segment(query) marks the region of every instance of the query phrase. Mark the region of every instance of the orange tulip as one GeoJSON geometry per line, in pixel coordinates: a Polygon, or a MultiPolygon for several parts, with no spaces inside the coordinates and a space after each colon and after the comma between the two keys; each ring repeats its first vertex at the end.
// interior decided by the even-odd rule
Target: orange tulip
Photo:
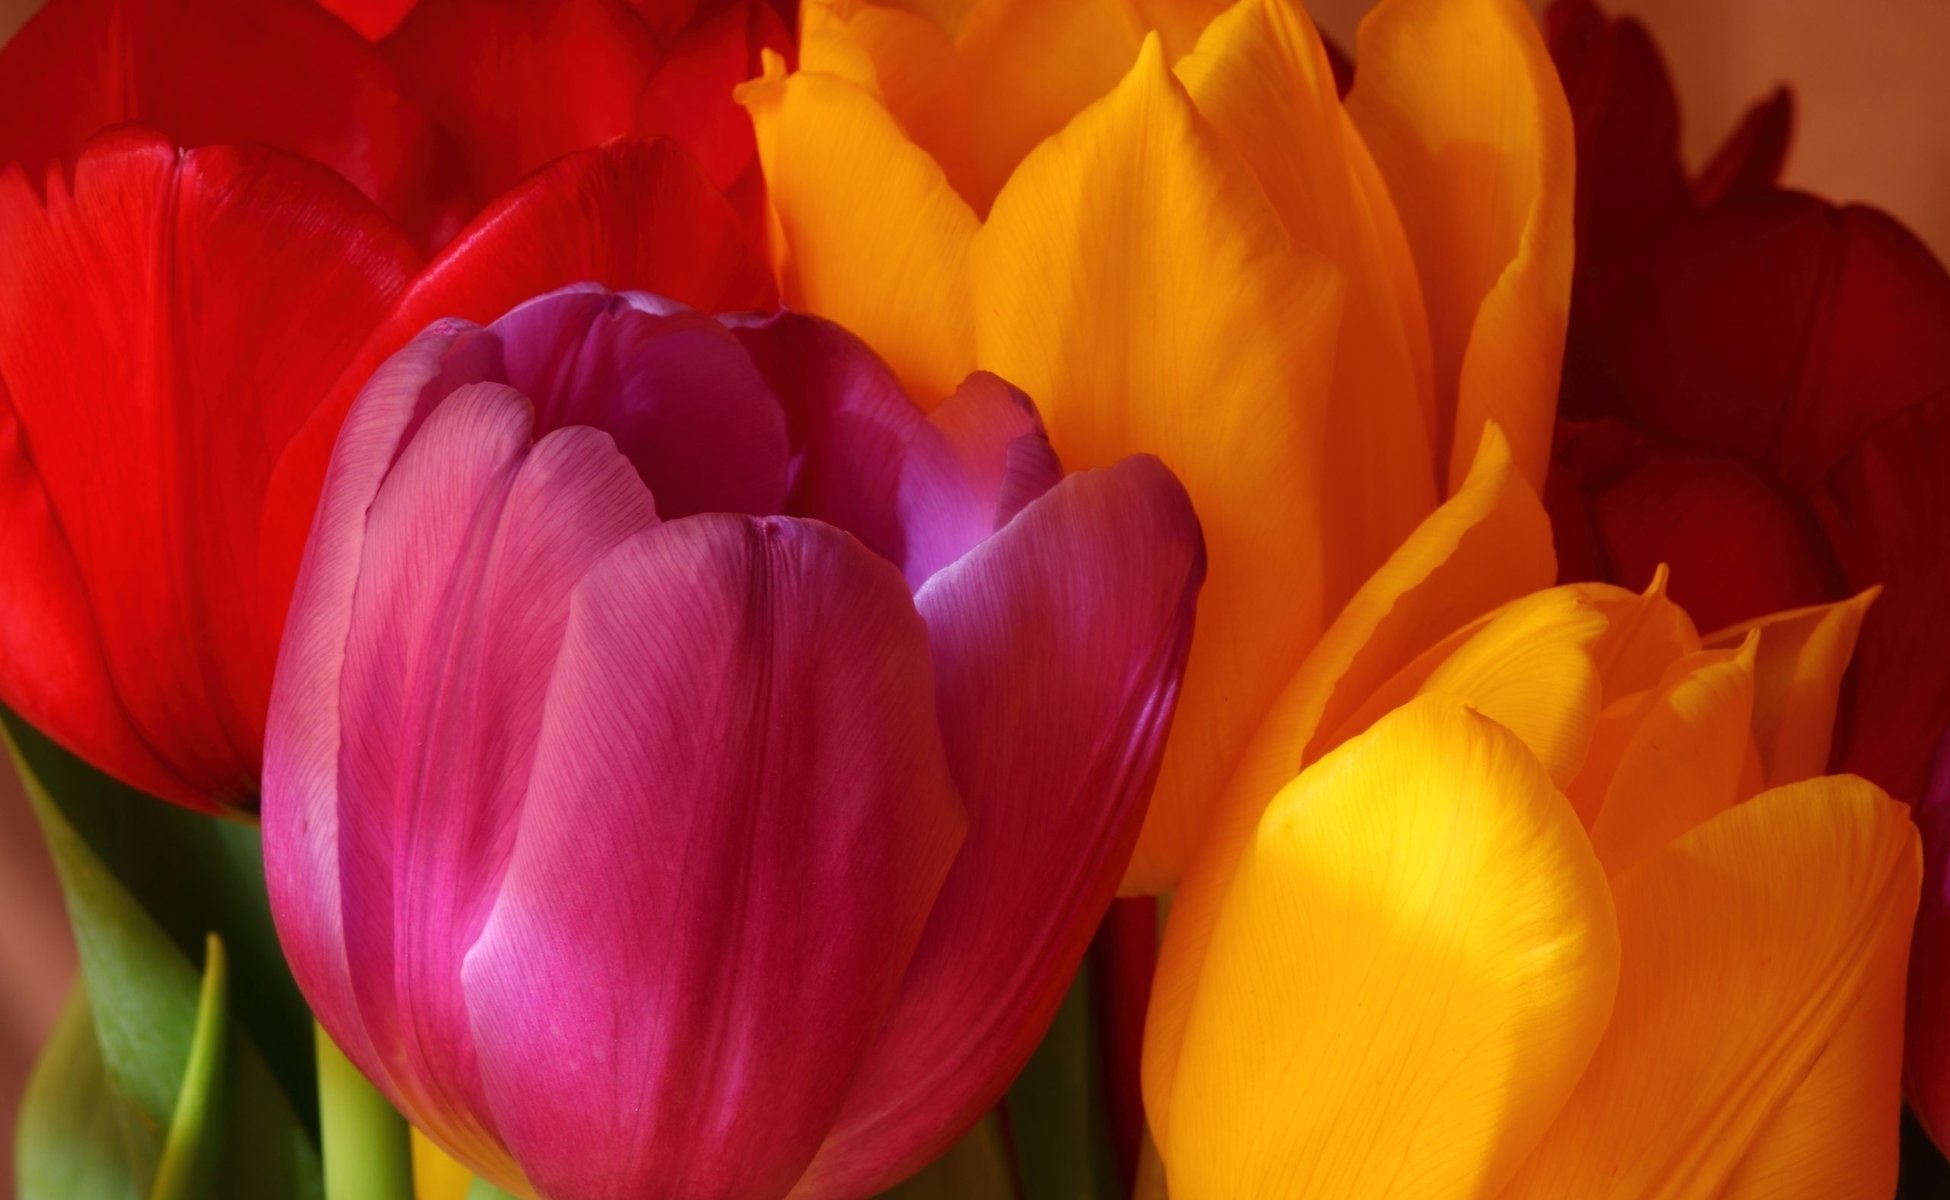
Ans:
{"type": "Polygon", "coordinates": [[[904,0],[807,0],[797,72],[775,59],[740,93],[755,122],[786,303],[837,319],[871,342],[923,402],[944,398],[971,369],[990,369],[1037,396],[1054,445],[1070,467],[1102,466],[1139,450],[1160,456],[1189,489],[1205,528],[1211,564],[1176,724],[1125,890],[1169,889],[1203,836],[1211,805],[1275,696],[1354,588],[1462,476],[1487,418],[1507,429],[1521,473],[1541,484],[1549,442],[1571,270],[1571,130],[1565,102],[1532,16],[1517,0],[1385,0],[1361,27],[1359,81],[1343,105],[1319,37],[1296,0],[904,0]]]}
{"type": "Polygon", "coordinates": [[[1262,727],[1171,910],[1147,1024],[1146,1107],[1174,1200],[1266,1195],[1690,1198],[1890,1196],[1896,1180],[1905,961],[1922,872],[1918,839],[1905,807],[1859,777],[1821,777],[1843,673],[1870,595],[1764,619],[1702,639],[1657,577],[1644,595],[1598,583],[1529,590],[1552,573],[1550,537],[1539,502],[1493,429],[1468,479],[1374,574],[1325,633],[1262,727]]]}

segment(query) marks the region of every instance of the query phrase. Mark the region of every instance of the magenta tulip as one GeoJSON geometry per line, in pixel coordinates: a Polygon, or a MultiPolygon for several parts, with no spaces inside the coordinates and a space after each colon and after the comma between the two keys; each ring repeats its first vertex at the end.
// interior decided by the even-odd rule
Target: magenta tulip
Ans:
{"type": "Polygon", "coordinates": [[[488,326],[439,321],[377,371],[341,430],[286,629],[269,715],[262,815],[273,909],[289,959],[322,1024],[357,1065],[434,1140],[508,1191],[554,1199],[868,1196],[921,1166],[994,1103],[1045,1029],[1131,852],[1173,709],[1204,565],[1197,520],[1175,478],[1144,456],[1065,477],[1027,398],[981,373],[930,413],[914,407],[872,352],[833,324],[799,315],[714,319],[655,298],[589,286],[531,300],[488,326]]]}

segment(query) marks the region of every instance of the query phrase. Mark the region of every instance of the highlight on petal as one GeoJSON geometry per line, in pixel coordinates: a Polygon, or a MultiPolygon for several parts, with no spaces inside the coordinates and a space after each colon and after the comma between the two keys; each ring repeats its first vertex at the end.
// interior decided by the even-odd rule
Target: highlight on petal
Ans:
{"type": "Polygon", "coordinates": [[[1296,0],[1245,0],[1219,16],[1176,70],[1195,106],[1231,152],[1247,163],[1272,202],[1294,244],[1328,260],[1347,285],[1326,412],[1329,475],[1337,513],[1329,570],[1329,606],[1340,605],[1433,506],[1448,462],[1434,462],[1435,408],[1427,317],[1400,219],[1385,187],[1368,187],[1374,162],[1343,110],[1322,41],[1296,0]]]}
{"type": "MultiPolygon", "coordinates": [[[[1620,982],[1611,1022],[1577,1090],[1506,1194],[1512,1197],[1717,1197],[1740,1175],[1744,1158],[1768,1144],[1770,1124],[1801,1119],[1802,1088],[1842,1086],[1823,1072],[1882,1074],[1903,1033],[1883,997],[1890,981],[1903,975],[1920,874],[1916,832],[1903,807],[1869,783],[1850,777],[1828,777],[1769,791],[1699,825],[1612,882],[1621,944],[1620,982]],[[1867,1012],[1881,1016],[1881,1026],[1854,1030],[1849,1023],[1867,1012]]],[[[1863,1167],[1868,1178],[1889,1178],[1895,1154],[1893,1096],[1878,1099],[1882,1135],[1871,1144],[1848,1143],[1858,1132],[1850,1122],[1805,1122],[1804,1153],[1838,1156],[1863,1167]]]]}
{"type": "Polygon", "coordinates": [[[795,1195],[809,1198],[871,1195],[920,1165],[975,1121],[998,1098],[1039,1041],[1112,897],[1139,825],[1171,720],[1204,561],[1196,520],[1183,490],[1155,460],[1139,456],[1104,470],[1079,472],[1032,501],[997,533],[933,575],[914,596],[930,632],[940,716],[949,759],[968,813],[968,833],[886,1025],[860,1069],[838,1125],[795,1195]]]}
{"type": "Polygon", "coordinates": [[[1203,988],[1187,1023],[1167,1135],[1160,1140],[1172,1195],[1190,1200],[1258,1195],[1490,1196],[1517,1169],[1570,1094],[1604,1031],[1619,973],[1619,941],[1605,880],[1571,809],[1521,741],[1451,698],[1430,696],[1397,711],[1304,771],[1269,806],[1215,925],[1203,988]]]}
{"type": "Polygon", "coordinates": [[[916,589],[938,570],[956,560],[1011,519],[1022,507],[1054,486],[1063,473],[1050,447],[1033,403],[1019,391],[994,375],[978,371],[928,416],[909,445],[900,478],[900,514],[904,532],[904,573],[916,589]]]}
{"type": "Polygon", "coordinates": [[[1323,435],[1340,291],[1331,267],[1294,249],[1254,177],[1221,144],[1166,68],[1158,41],[1150,39],[1123,83],[1028,155],[997,199],[971,253],[980,364],[1034,397],[1057,452],[1072,469],[1106,465],[1134,452],[1154,453],[1183,482],[1200,514],[1211,563],[1176,727],[1125,889],[1150,892],[1171,886],[1187,861],[1224,775],[1269,702],[1325,622],[1321,545],[1331,537],[1323,435]]]}
{"type": "Polygon", "coordinates": [[[1571,117],[1557,75],[1531,14],[1516,0],[1385,0],[1364,19],[1358,37],[1358,74],[1347,106],[1395,200],[1419,272],[1434,352],[1438,462],[1447,461],[1451,489],[1462,476],[1482,423],[1493,419],[1507,431],[1520,472],[1541,491],[1550,451],[1572,274],[1574,157],[1571,117]]]}
{"type": "Polygon", "coordinates": [[[535,760],[503,885],[460,974],[488,1102],[501,1135],[543,1195],[785,1195],[805,1168],[838,1112],[852,1067],[881,1025],[962,834],[963,817],[941,748],[924,630],[897,571],[843,534],[812,522],[708,515],[665,524],[632,540],[577,586],[540,722],[535,760]],[[558,983],[595,969],[605,986],[563,990],[558,983]],[[762,1139],[742,1118],[765,1113],[762,1139]]]}
{"type": "Polygon", "coordinates": [[[8,465],[8,520],[50,560],[14,560],[0,578],[0,608],[32,610],[65,591],[70,574],[87,600],[68,617],[45,625],[7,622],[0,639],[66,638],[65,650],[5,650],[20,663],[84,663],[100,655],[103,685],[8,674],[8,701],[81,754],[140,786],[192,807],[255,804],[264,714],[285,596],[259,592],[259,523],[274,455],[319,408],[330,386],[417,265],[411,249],[378,210],[328,170],[270,149],[215,146],[185,152],[155,133],[123,128],[94,139],[69,171],[50,173],[44,195],[15,167],[0,182],[0,398],[9,407],[8,440],[29,452],[8,465]],[[76,621],[87,620],[99,650],[86,648],[76,621]]]}
{"type": "Polygon", "coordinates": [[[1229,881],[1272,797],[1304,766],[1332,747],[1326,739],[1375,691],[1442,635],[1518,596],[1549,585],[1554,574],[1549,527],[1538,499],[1513,468],[1507,442],[1493,424],[1486,426],[1476,461],[1462,488],[1425,520],[1341,612],[1295,673],[1252,738],[1210,815],[1202,843],[1172,901],[1147,1015],[1143,1064],[1145,1104],[1154,1137],[1164,1146],[1184,1021],[1199,989],[1206,945],[1229,881]]]}
{"type": "Polygon", "coordinates": [[[978,218],[925,151],[913,144],[869,90],[839,77],[804,70],[785,78],[783,60],[768,54],[765,77],[742,86],[738,95],[751,114],[784,253],[779,273],[788,306],[821,314],[850,329],[883,355],[918,402],[928,406],[948,395],[975,366],[975,336],[969,317],[968,255],[978,218]]]}
{"type": "Polygon", "coordinates": [[[1718,632],[1705,640],[1708,647],[1736,647],[1752,630],[1759,633],[1755,673],[1753,731],[1767,786],[1778,786],[1815,777],[1828,770],[1831,743],[1842,685],[1855,649],[1857,634],[1882,589],[1873,587],[1846,601],[1771,615],[1718,632]]]}

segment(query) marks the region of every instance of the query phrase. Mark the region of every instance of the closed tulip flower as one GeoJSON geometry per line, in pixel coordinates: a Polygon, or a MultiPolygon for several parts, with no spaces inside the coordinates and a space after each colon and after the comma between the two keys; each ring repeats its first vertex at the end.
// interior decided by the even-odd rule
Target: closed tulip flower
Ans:
{"type": "Polygon", "coordinates": [[[1542,485],[1571,272],[1571,131],[1565,104],[1533,18],[1516,0],[1386,0],[1361,28],[1358,82],[1343,105],[1322,43],[1296,0],[961,0],[927,5],[811,0],[803,6],[799,70],[771,57],[765,78],[745,85],[778,236],[777,269],[788,304],[840,320],[882,353],[921,403],[937,403],[972,368],[992,370],[1035,394],[1055,448],[1075,466],[1105,465],[1133,452],[1153,452],[1183,480],[1200,513],[1212,557],[1180,713],[1126,890],[1168,890],[1202,835],[1212,800],[1272,700],[1340,604],[1464,472],[1486,418],[1506,428],[1522,472],[1542,485]]]}
{"type": "Polygon", "coordinates": [[[1337,618],[1260,733],[1170,916],[1144,1050],[1148,1115],[1176,1200],[1268,1195],[1557,1197],[1888,1197],[1896,1183],[1905,964],[1922,871],[1918,836],[1905,807],[1857,776],[1822,777],[1841,680],[1868,597],[1779,614],[1702,638],[1657,577],[1644,594],[1598,583],[1531,591],[1555,570],[1542,509],[1493,433],[1464,487],[1415,531],[1337,618]]]}
{"type": "Polygon", "coordinates": [[[720,321],[651,297],[576,287],[523,304],[487,326],[438,321],[372,376],[340,434],[286,631],[269,721],[263,827],[273,912],[295,973],[325,1028],[386,1094],[444,1149],[505,1189],[553,1200],[644,1196],[868,1196],[924,1163],[994,1101],[1047,1025],[1128,858],[1171,719],[1204,558],[1187,496],[1163,466],[1143,456],[1065,477],[1026,398],[993,376],[974,373],[925,416],[872,354],[833,324],[794,315],[720,321]]]}

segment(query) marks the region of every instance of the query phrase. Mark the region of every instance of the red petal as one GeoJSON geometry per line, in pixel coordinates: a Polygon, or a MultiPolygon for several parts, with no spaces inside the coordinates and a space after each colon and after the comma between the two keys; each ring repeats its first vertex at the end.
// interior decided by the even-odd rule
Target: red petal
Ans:
{"type": "Polygon", "coordinates": [[[1925,873],[1912,946],[1904,1050],[1905,1054],[1904,1093],[1913,1113],[1939,1147],[1950,1146],[1950,733],[1949,729],[1937,748],[1934,771],[1911,811],[1923,840],[1925,873]]]}
{"type": "Polygon", "coordinates": [[[380,41],[394,31],[414,7],[416,0],[317,0],[320,5],[337,16],[370,42],[380,41]]]}
{"type": "Polygon", "coordinates": [[[1879,583],[1886,589],[1868,613],[1858,638],[1851,709],[1838,741],[1842,768],[1863,774],[1905,800],[1919,796],[1934,739],[1950,720],[1950,595],[1950,511],[1950,385],[1931,402],[1910,407],[1865,438],[1813,492],[1814,507],[1853,590],[1879,583]]]}
{"type": "MultiPolygon", "coordinates": [[[[385,218],[329,172],[269,150],[214,147],[183,154],[155,134],[126,130],[95,140],[81,154],[71,181],[55,174],[44,201],[17,169],[0,182],[0,374],[45,500],[17,490],[8,498],[29,510],[43,502],[73,557],[14,566],[3,578],[28,581],[3,603],[32,605],[72,571],[89,600],[110,687],[124,711],[61,712],[77,696],[101,697],[96,685],[52,677],[20,684],[41,693],[6,697],[25,711],[51,712],[51,730],[67,729],[74,749],[110,770],[129,770],[126,740],[107,732],[126,722],[169,767],[175,786],[146,773],[128,778],[180,801],[250,803],[256,792],[262,725],[285,599],[258,593],[259,518],[277,453],[302,426],[405,283],[413,254],[385,218]]],[[[9,622],[0,636],[41,636],[43,631],[9,622]]],[[[295,558],[305,526],[283,530],[295,558]]]]}
{"type": "Polygon", "coordinates": [[[660,62],[657,43],[643,21],[620,0],[422,0],[382,47],[410,92],[456,140],[477,199],[485,201],[506,191],[530,172],[564,154],[594,146],[632,131],[639,97],[660,62]]]}
{"type": "Polygon", "coordinates": [[[332,16],[304,0],[50,0],[0,52],[0,113],[25,114],[0,123],[0,165],[16,160],[37,180],[56,161],[71,159],[86,139],[105,127],[135,120],[162,131],[182,145],[261,143],[303,155],[335,169],[411,228],[431,218],[433,145],[426,115],[402,98],[390,67],[366,42],[332,16]]]}
{"type": "Polygon", "coordinates": [[[423,272],[340,378],[330,398],[287,451],[279,465],[264,516],[267,588],[288,598],[337,429],[353,397],[382,362],[435,319],[453,315],[485,324],[531,296],[579,282],[597,282],[616,290],[649,290],[708,312],[771,306],[775,295],[769,271],[738,218],[682,151],[663,139],[650,142],[622,141],[562,158],[490,207],[423,272]]]}
{"type": "Polygon", "coordinates": [[[1694,196],[1699,203],[1708,204],[1730,197],[1736,198],[1764,193],[1775,186],[1783,168],[1792,136],[1794,107],[1791,93],[1783,86],[1766,99],[1754,106],[1694,182],[1694,196]]]}
{"type": "Polygon", "coordinates": [[[1653,455],[1591,499],[1592,518],[1616,581],[1632,588],[1644,587],[1661,561],[1671,566],[1671,596],[1705,629],[1718,628],[1772,611],[1820,603],[1842,592],[1820,534],[1801,506],[1749,466],[1733,458],[1693,454],[1653,455]]]}
{"type": "Polygon", "coordinates": [[[1859,207],[1838,208],[1798,193],[1776,192],[1726,203],[1698,212],[1662,253],[1656,277],[1656,302],[1635,356],[1638,377],[1629,389],[1641,419],[1666,438],[1748,455],[1767,463],[1792,490],[1810,487],[1867,433],[1896,413],[1950,386],[1950,279],[1906,230],[1882,213],[1859,207]]]}
{"type": "Polygon", "coordinates": [[[698,160],[707,175],[718,187],[729,189],[755,163],[756,147],[751,119],[732,98],[733,88],[758,74],[762,49],[785,53],[791,44],[790,34],[776,10],[761,0],[742,0],[686,31],[670,46],[663,63],[641,95],[635,131],[641,135],[669,135],[684,145],[698,160]]]}

